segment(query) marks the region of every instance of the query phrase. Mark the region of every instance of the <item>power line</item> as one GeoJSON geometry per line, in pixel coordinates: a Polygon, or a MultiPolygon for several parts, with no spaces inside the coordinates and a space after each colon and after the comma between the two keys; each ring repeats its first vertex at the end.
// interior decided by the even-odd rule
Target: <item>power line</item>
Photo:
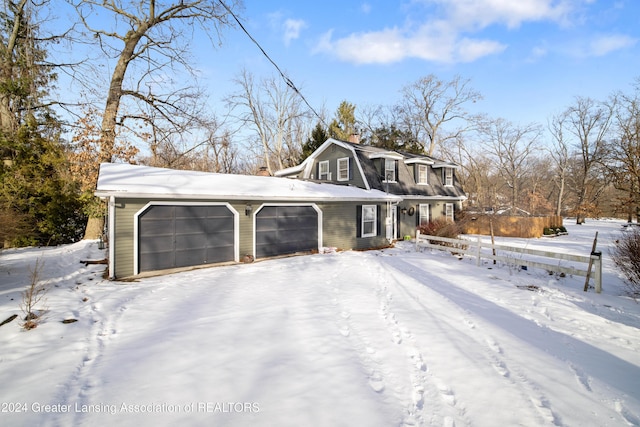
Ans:
{"type": "Polygon", "coordinates": [[[276,63],[267,53],[253,36],[247,30],[239,19],[227,5],[221,0],[218,1],[234,19],[243,31],[267,59],[276,69],[282,78],[286,85],[290,87],[303,101],[318,119],[328,128],[327,125],[323,119],[309,103],[304,96],[291,80],[280,68],[276,63]]]}

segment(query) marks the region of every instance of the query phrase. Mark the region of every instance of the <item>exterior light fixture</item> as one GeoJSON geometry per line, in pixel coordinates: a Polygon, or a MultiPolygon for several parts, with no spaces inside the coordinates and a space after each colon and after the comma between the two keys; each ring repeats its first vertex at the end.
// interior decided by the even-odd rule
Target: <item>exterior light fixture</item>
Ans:
{"type": "Polygon", "coordinates": [[[250,216],[252,211],[252,206],[251,204],[247,204],[245,207],[245,214],[246,216],[250,216]]]}

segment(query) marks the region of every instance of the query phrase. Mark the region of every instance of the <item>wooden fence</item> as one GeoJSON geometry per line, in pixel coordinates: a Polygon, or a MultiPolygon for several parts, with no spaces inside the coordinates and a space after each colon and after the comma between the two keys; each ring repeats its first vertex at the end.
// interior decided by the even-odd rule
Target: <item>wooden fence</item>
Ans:
{"type": "Polygon", "coordinates": [[[470,234],[491,235],[491,227],[495,236],[511,237],[534,238],[541,237],[545,228],[560,228],[563,224],[563,218],[559,216],[527,217],[494,215],[478,215],[469,220],[465,220],[462,225],[463,233],[470,234]]]}
{"type": "Polygon", "coordinates": [[[511,266],[539,268],[547,271],[587,277],[587,282],[591,276],[594,280],[596,292],[600,293],[602,289],[602,253],[595,251],[589,256],[575,255],[535,249],[531,249],[501,244],[493,244],[489,242],[483,242],[479,236],[476,240],[462,239],[455,239],[421,234],[417,230],[415,242],[416,248],[424,247],[468,255],[476,258],[476,265],[480,267],[482,258],[502,262],[511,266]],[[565,266],[560,265],[560,261],[568,261],[572,263],[586,264],[585,268],[577,268],[574,264],[565,266]],[[592,264],[594,269],[592,274],[591,268],[592,264]],[[528,255],[527,260],[522,256],[528,255]],[[549,261],[557,260],[554,264],[549,261]]]}

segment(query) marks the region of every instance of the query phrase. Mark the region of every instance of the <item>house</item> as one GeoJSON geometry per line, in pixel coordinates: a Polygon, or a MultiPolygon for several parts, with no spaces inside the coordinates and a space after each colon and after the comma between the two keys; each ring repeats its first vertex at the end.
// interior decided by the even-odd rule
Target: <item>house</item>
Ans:
{"type": "Polygon", "coordinates": [[[157,271],[229,262],[237,262],[249,255],[249,260],[301,252],[318,251],[325,247],[345,249],[367,249],[388,245],[384,226],[390,207],[401,202],[402,197],[374,188],[364,188],[266,176],[252,176],[183,171],[134,165],[105,163],[101,165],[95,194],[108,202],[107,230],[109,245],[109,278],[119,279],[157,271]]]}
{"type": "Polygon", "coordinates": [[[454,220],[456,212],[462,209],[462,202],[467,198],[456,175],[457,165],[432,158],[428,156],[384,149],[330,138],[299,165],[276,172],[275,176],[352,186],[368,190],[376,190],[401,197],[402,202],[390,206],[389,222],[386,231],[386,236],[391,240],[407,235],[414,235],[416,227],[431,220],[442,218],[454,220]]]}

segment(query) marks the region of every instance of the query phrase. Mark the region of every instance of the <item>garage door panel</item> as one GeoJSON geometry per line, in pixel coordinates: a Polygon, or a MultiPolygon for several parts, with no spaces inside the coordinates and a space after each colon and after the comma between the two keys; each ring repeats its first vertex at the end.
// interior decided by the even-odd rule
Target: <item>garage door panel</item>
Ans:
{"type": "Polygon", "coordinates": [[[226,232],[221,232],[214,234],[205,234],[207,247],[229,247],[233,248],[235,244],[235,235],[233,231],[226,232]]]}
{"type": "Polygon", "coordinates": [[[228,246],[226,247],[208,248],[206,255],[207,263],[211,263],[224,262],[234,259],[234,246],[228,246]]]}
{"type": "Polygon", "coordinates": [[[312,206],[268,206],[262,208],[256,215],[256,257],[265,257],[316,250],[318,246],[318,213],[312,206]]]}
{"type": "Polygon", "coordinates": [[[225,206],[205,206],[155,205],[150,207],[139,216],[138,251],[140,272],[198,265],[217,262],[233,261],[235,257],[235,224],[233,212],[225,206]]]}
{"type": "Polygon", "coordinates": [[[226,230],[233,230],[234,224],[233,218],[227,218],[216,217],[212,218],[207,218],[207,219],[204,225],[204,231],[208,234],[215,234],[219,233],[226,232],[226,230]]]}

